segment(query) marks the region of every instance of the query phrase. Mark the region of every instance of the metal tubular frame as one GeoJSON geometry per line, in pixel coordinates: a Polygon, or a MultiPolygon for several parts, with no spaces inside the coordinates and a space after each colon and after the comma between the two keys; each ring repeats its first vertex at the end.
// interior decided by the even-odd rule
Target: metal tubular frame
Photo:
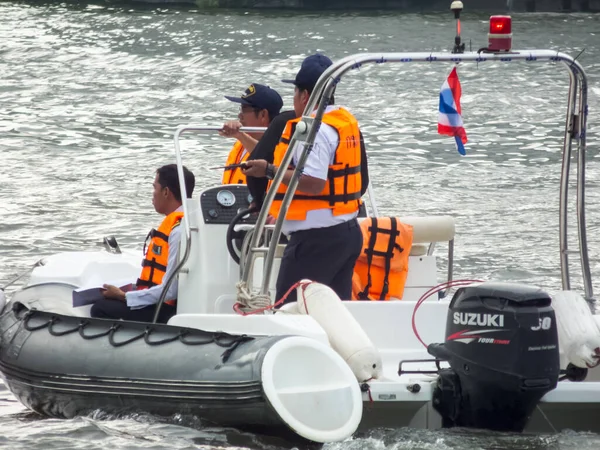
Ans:
{"type": "Polygon", "coordinates": [[[578,126],[578,134],[576,137],[578,145],[577,200],[577,218],[580,254],[580,259],[582,270],[582,276],[584,284],[584,290],[586,298],[591,302],[595,302],[593,295],[593,289],[589,264],[589,255],[587,245],[587,237],[585,207],[585,176],[587,115],[588,117],[587,90],[588,90],[587,79],[581,66],[577,64],[576,68],[581,71],[579,75],[579,103],[578,126]]]}
{"type": "MultiPolygon", "coordinates": [[[[463,54],[411,52],[407,53],[370,53],[347,56],[328,68],[318,81],[295,131],[283,160],[266,195],[263,207],[259,214],[247,256],[249,262],[255,252],[266,253],[260,294],[268,294],[274,257],[284,219],[298,184],[306,160],[311,150],[325,110],[337,84],[346,73],[367,64],[400,63],[427,63],[442,62],[451,63],[472,62],[476,63],[524,61],[529,62],[543,61],[564,63],[569,73],[569,89],[564,141],[559,200],[559,231],[560,263],[562,287],[565,291],[571,288],[569,271],[567,222],[568,192],[573,138],[577,143],[577,175],[576,204],[579,251],[585,298],[594,303],[588,252],[585,217],[585,161],[587,113],[587,78],[581,65],[571,56],[551,50],[528,50],[493,54],[469,52],[463,54]],[[298,142],[304,142],[304,148],[289,184],[281,206],[281,213],[276,221],[268,248],[260,247],[259,242],[264,230],[268,213],[278,187],[282,182],[285,170],[291,162],[294,148],[298,142]]],[[[176,159],[182,198],[187,198],[184,182],[179,140],[182,134],[188,132],[215,132],[222,128],[191,125],[182,125],[177,128],[174,137],[176,159]]],[[[191,238],[191,231],[188,221],[183,220],[187,244],[173,277],[166,282],[166,288],[188,258],[191,238]]],[[[251,264],[245,264],[242,276],[242,282],[249,283],[251,264]]],[[[264,128],[246,128],[241,131],[250,132],[262,132],[264,128]]],[[[183,202],[184,215],[188,216],[186,202],[183,202]]],[[[452,277],[451,265],[448,269],[448,276],[452,277]]],[[[375,216],[378,210],[373,202],[375,216]]],[[[369,197],[373,199],[370,185],[369,197]]],[[[453,257],[453,247],[448,251],[453,257]]]]}
{"type": "MultiPolygon", "coordinates": [[[[421,62],[425,63],[442,62],[452,63],[467,62],[481,63],[485,62],[540,61],[563,62],[569,73],[570,82],[565,137],[563,148],[563,163],[560,190],[559,220],[561,275],[563,289],[568,290],[570,286],[567,235],[567,207],[570,160],[572,153],[571,144],[573,139],[577,139],[578,160],[577,195],[577,216],[579,243],[579,250],[585,295],[586,300],[593,301],[593,294],[587,246],[585,215],[585,135],[587,116],[587,79],[584,71],[580,64],[568,55],[550,50],[533,50],[493,54],[469,52],[464,54],[434,53],[401,53],[363,54],[348,56],[335,63],[321,76],[305,109],[301,122],[299,122],[280,167],[266,196],[264,204],[258,218],[248,257],[252,258],[252,252],[259,250],[259,239],[263,231],[268,212],[285,172],[281,167],[289,167],[296,142],[304,142],[304,148],[289,184],[281,206],[281,212],[277,220],[266,257],[260,294],[267,294],[269,285],[276,246],[278,242],[284,218],[289,207],[305,162],[314,142],[326,106],[336,85],[343,75],[366,64],[401,63],[421,62]],[[577,119],[578,133],[575,137],[571,132],[575,118],[573,112],[576,108],[580,111],[577,119]]],[[[242,281],[248,282],[250,276],[248,263],[243,273],[242,281]]]]}
{"type": "Polygon", "coordinates": [[[565,121],[565,125],[560,186],[559,213],[559,237],[561,269],[561,278],[563,289],[570,289],[570,277],[568,261],[567,218],[568,192],[568,183],[570,171],[572,127],[573,122],[572,118],[575,105],[575,95],[577,87],[577,78],[570,70],[569,75],[570,82],[568,96],[567,113],[565,121]]]}

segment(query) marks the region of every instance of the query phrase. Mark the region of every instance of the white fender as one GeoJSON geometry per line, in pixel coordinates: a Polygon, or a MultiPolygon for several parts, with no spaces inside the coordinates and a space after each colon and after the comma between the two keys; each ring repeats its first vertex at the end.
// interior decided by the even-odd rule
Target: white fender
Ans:
{"type": "Polygon", "coordinates": [[[556,316],[560,349],[569,362],[578,367],[584,368],[597,366],[600,362],[600,330],[586,300],[580,295],[572,291],[561,291],[552,296],[552,303],[556,316]]]}
{"type": "Polygon", "coordinates": [[[273,409],[286,424],[299,435],[309,440],[322,443],[339,441],[349,438],[357,429],[362,419],[363,407],[362,393],[353,373],[341,356],[325,343],[303,336],[287,336],[278,341],[266,351],[261,370],[261,379],[264,392],[273,409]]]}
{"type": "Polygon", "coordinates": [[[314,318],[325,331],[328,337],[331,346],[347,363],[358,380],[362,382],[374,378],[379,378],[382,370],[382,360],[378,351],[360,325],[344,305],[338,296],[330,287],[314,282],[297,287],[298,304],[297,309],[300,314],[307,314],[314,318]]]}
{"type": "Polygon", "coordinates": [[[284,312],[290,314],[300,314],[300,312],[298,309],[298,303],[296,302],[285,303],[281,308],[279,308],[278,312],[284,312]]]}

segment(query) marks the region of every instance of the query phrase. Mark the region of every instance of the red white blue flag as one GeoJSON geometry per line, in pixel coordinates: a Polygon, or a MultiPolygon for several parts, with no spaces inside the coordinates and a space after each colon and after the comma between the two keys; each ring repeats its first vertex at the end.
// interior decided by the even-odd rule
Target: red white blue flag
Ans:
{"type": "Polygon", "coordinates": [[[468,142],[462,119],[460,102],[461,94],[461,87],[455,66],[450,73],[447,79],[442,85],[440,93],[438,128],[438,134],[454,136],[458,152],[462,155],[466,154],[464,144],[468,142]]]}

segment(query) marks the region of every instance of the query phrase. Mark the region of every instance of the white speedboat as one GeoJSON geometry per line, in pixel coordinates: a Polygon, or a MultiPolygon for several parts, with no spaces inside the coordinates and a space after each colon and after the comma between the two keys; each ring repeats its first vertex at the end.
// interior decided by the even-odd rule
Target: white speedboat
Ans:
{"type": "MultiPolygon", "coordinates": [[[[430,428],[458,426],[499,430],[555,431],[563,429],[600,431],[600,373],[596,367],[600,350],[599,316],[594,315],[594,303],[588,257],[585,221],[585,165],[587,105],[587,78],[581,65],[570,56],[549,49],[504,52],[356,54],[340,60],[322,75],[289,147],[303,141],[306,156],[325,106],[337,82],[348,72],[366,64],[475,63],[539,64],[551,61],[568,72],[570,84],[564,136],[559,223],[562,290],[551,295],[539,287],[506,283],[452,280],[455,225],[453,217],[401,217],[401,221],[413,225],[414,236],[403,298],[390,301],[341,301],[327,288],[312,282],[299,287],[298,304],[275,310],[274,288],[283,246],[279,238],[282,221],[266,226],[267,210],[276,190],[272,188],[258,217],[247,214],[248,190],[244,185],[212,186],[184,204],[183,237],[178,268],[179,295],[176,314],[166,325],[91,319],[88,306],[73,307],[73,291],[117,279],[134,279],[139,275],[140,253],[120,250],[117,243],[107,241],[106,250],[59,253],[46,258],[33,269],[26,285],[9,299],[0,318],[0,372],[6,385],[24,405],[42,414],[67,418],[100,410],[114,413],[144,411],[160,415],[193,414],[216,423],[293,435],[316,442],[341,441],[360,429],[404,426],[430,428]],[[567,236],[574,221],[578,238],[583,292],[571,291],[570,264],[567,236]],[[570,164],[576,165],[576,218],[567,219],[570,164]],[[447,267],[442,275],[435,252],[438,243],[448,248],[447,267]],[[460,287],[453,295],[440,296],[451,286],[460,287]]],[[[182,134],[205,129],[198,126],[180,126],[175,133],[175,152],[181,181],[183,177],[179,140],[182,134]]],[[[369,194],[369,215],[378,216],[375,198],[369,194]]],[[[291,194],[297,185],[298,172],[288,188],[291,194]]],[[[281,210],[286,211],[292,194],[285,197],[281,210]]],[[[289,151],[282,165],[286,168],[292,156],[289,151]]],[[[283,172],[276,175],[275,186],[282,181],[283,172]]]]}

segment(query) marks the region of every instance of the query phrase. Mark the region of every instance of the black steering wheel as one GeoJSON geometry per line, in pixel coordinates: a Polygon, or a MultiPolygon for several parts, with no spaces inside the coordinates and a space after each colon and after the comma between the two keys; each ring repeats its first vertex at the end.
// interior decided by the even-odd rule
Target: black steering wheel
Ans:
{"type": "Polygon", "coordinates": [[[251,207],[240,211],[231,221],[229,224],[226,235],[226,242],[228,251],[233,260],[238,264],[240,263],[240,257],[236,251],[234,244],[235,240],[239,250],[241,248],[241,243],[247,231],[248,230],[242,230],[236,231],[235,226],[245,217],[249,214],[256,212],[258,208],[252,205],[251,207]]]}

